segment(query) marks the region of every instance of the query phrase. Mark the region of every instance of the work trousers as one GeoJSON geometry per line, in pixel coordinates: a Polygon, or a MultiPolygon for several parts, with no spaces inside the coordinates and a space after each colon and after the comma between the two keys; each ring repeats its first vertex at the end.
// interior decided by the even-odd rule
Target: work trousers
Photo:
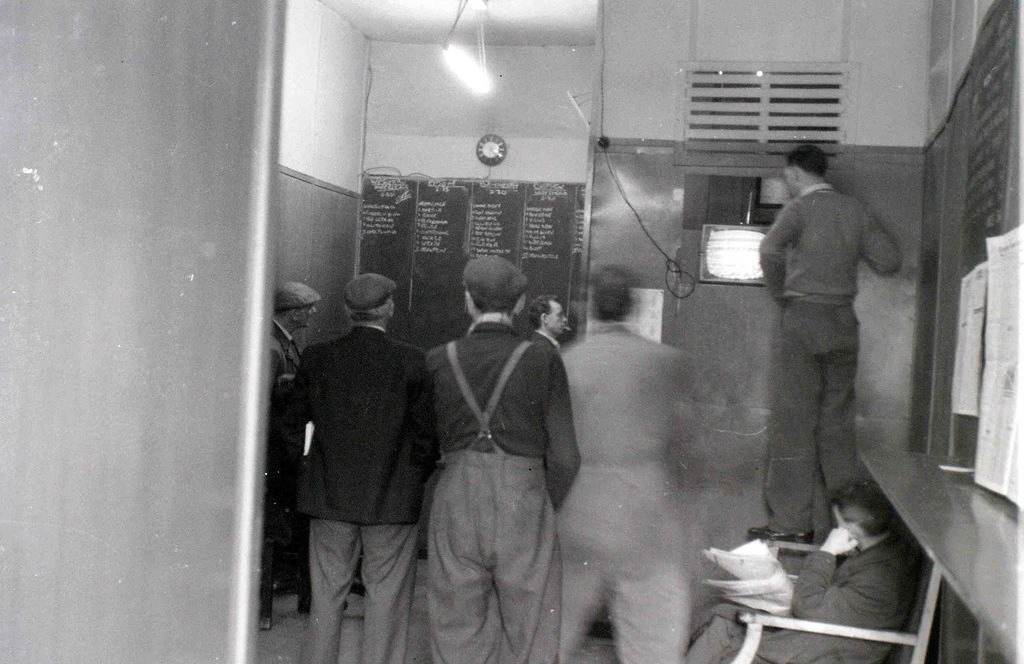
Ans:
{"type": "Polygon", "coordinates": [[[828,531],[830,523],[827,494],[847,482],[864,474],[856,453],[854,392],[858,351],[858,323],[852,306],[811,303],[795,300],[782,303],[772,342],[769,376],[771,410],[768,421],[768,462],[765,490],[770,528],[783,532],[828,531]]]}
{"type": "Polygon", "coordinates": [[[624,664],[670,664],[682,662],[689,631],[691,573],[685,562],[696,568],[699,563],[691,556],[692,538],[673,486],[658,463],[645,467],[625,466],[595,466],[584,464],[558,517],[558,530],[563,556],[563,601],[560,662],[574,662],[591,626],[604,606],[609,610],[614,629],[618,660],[624,664]]]}
{"type": "Polygon", "coordinates": [[[547,493],[542,459],[465,450],[447,456],[435,490],[430,518],[428,547],[430,636],[434,664],[549,664],[557,660],[560,618],[561,582],[561,560],[556,536],[554,512],[547,493]]]}
{"type": "Polygon", "coordinates": [[[300,660],[304,664],[338,664],[343,613],[359,557],[362,552],[362,580],[366,590],[361,655],[359,661],[363,664],[405,664],[416,567],[416,525],[361,525],[322,519],[310,519],[310,563],[312,599],[300,660]]]}
{"type": "MultiPolygon", "coordinates": [[[[743,642],[746,630],[745,626],[734,619],[727,618],[720,615],[714,615],[708,624],[704,626],[687,653],[686,658],[686,664],[726,664],[732,661],[743,642]]],[[[755,664],[761,663],[766,660],[755,656],[755,664]]]]}

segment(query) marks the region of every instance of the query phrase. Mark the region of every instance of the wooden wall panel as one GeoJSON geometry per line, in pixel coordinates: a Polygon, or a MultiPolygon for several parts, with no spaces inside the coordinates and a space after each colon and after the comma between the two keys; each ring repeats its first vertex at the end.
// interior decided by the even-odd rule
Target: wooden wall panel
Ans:
{"type": "MultiPolygon", "coordinates": [[[[962,233],[965,210],[964,195],[967,179],[967,147],[969,140],[969,95],[963,93],[958,97],[946,129],[949,139],[944,168],[938,242],[938,266],[934,320],[934,339],[930,413],[929,452],[941,458],[953,451],[951,409],[952,377],[958,322],[960,280],[967,270],[961,270],[962,233]]],[[[973,466],[973,444],[961,461],[973,466]]]]}
{"type": "Polygon", "coordinates": [[[916,452],[927,452],[929,445],[931,394],[933,378],[933,356],[935,348],[935,317],[938,294],[939,249],[942,224],[942,213],[940,203],[944,195],[946,162],[950,132],[946,131],[939,135],[925,155],[923,212],[920,239],[920,260],[916,312],[915,348],[913,376],[913,391],[911,403],[910,450],[916,452]]]}
{"type": "Polygon", "coordinates": [[[308,344],[340,336],[348,330],[350,323],[344,309],[343,288],[355,274],[358,219],[358,198],[355,193],[320,181],[282,166],[277,178],[276,253],[275,283],[279,285],[287,281],[302,281],[317,290],[323,298],[307,330],[301,333],[300,342],[308,344]]]}

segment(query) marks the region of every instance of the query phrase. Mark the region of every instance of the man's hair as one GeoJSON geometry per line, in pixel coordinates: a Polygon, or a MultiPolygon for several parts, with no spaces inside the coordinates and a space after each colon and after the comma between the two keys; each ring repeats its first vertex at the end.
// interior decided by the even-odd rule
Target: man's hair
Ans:
{"type": "Polygon", "coordinates": [[[501,313],[510,314],[515,307],[518,300],[518,296],[510,301],[507,297],[501,297],[481,292],[467,285],[466,289],[470,296],[476,308],[482,313],[501,313]]]}
{"type": "Polygon", "coordinates": [[[623,267],[614,265],[601,267],[590,280],[593,297],[595,315],[599,321],[620,321],[624,319],[631,309],[632,303],[630,288],[634,280],[632,273],[623,267]]]}
{"type": "Polygon", "coordinates": [[[836,490],[832,495],[831,502],[847,520],[859,524],[868,535],[874,536],[889,532],[894,526],[897,518],[894,508],[876,483],[870,480],[859,480],[847,484],[836,490]],[[853,519],[847,518],[847,508],[856,508],[865,515],[861,518],[853,519]]]}
{"type": "Polygon", "coordinates": [[[537,329],[541,326],[541,316],[551,313],[551,302],[555,302],[561,305],[562,304],[559,298],[552,294],[543,294],[537,296],[532,300],[528,310],[528,317],[532,328],[537,329]]]}
{"type": "Polygon", "coordinates": [[[810,144],[806,144],[797,147],[787,155],[787,165],[795,166],[806,172],[820,177],[824,176],[828,168],[827,156],[818,146],[810,144]]]}
{"type": "Polygon", "coordinates": [[[385,321],[388,317],[388,306],[391,301],[390,297],[383,304],[372,309],[366,310],[356,311],[346,306],[347,311],[351,320],[356,323],[369,323],[379,321],[385,321]]]}

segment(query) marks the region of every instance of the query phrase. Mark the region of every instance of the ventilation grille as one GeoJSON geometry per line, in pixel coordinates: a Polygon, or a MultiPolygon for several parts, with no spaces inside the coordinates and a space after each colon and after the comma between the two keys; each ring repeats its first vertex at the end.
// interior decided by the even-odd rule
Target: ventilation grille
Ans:
{"type": "Polygon", "coordinates": [[[764,154],[782,153],[797,143],[815,143],[831,154],[838,153],[842,145],[852,142],[848,131],[850,76],[846,65],[801,63],[797,64],[715,63],[683,63],[681,74],[679,137],[689,151],[737,151],[764,154]]]}

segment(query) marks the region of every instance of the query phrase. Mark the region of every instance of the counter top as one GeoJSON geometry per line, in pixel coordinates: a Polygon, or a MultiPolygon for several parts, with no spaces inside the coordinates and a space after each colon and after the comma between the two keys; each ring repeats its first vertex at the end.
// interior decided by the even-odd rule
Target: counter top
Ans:
{"type": "Polygon", "coordinates": [[[867,468],[886,494],[914,536],[940,569],[946,582],[974,614],[985,632],[1013,662],[1017,646],[1017,602],[1022,575],[1018,567],[1018,510],[1012,502],[975,484],[971,474],[942,471],[933,458],[920,454],[870,447],[859,450],[867,468]]]}

